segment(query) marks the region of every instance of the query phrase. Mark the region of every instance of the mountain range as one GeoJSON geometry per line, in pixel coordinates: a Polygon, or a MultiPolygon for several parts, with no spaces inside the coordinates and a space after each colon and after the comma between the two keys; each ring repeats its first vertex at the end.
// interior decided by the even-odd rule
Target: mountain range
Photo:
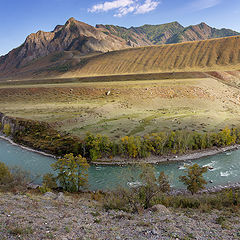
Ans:
{"type": "Polygon", "coordinates": [[[57,25],[53,31],[49,32],[39,31],[28,36],[23,44],[9,52],[7,55],[0,57],[0,77],[8,77],[19,71],[35,61],[50,55],[52,56],[50,62],[54,63],[66,52],[72,53],[73,51],[78,53],[78,58],[81,58],[77,63],[82,64],[82,57],[94,54],[103,53],[111,51],[129,48],[154,45],[169,44],[217,38],[240,35],[239,33],[230,29],[219,29],[213,28],[204,23],[187,27],[184,27],[177,22],[157,25],[147,25],[136,27],[127,28],[111,25],[97,25],[94,27],[83,22],[78,21],[71,17],[64,25],[57,25]]]}

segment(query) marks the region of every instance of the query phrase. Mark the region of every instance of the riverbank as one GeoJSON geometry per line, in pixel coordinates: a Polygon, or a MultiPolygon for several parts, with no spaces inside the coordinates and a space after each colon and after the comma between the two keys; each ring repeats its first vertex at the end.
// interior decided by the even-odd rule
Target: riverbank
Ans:
{"type": "Polygon", "coordinates": [[[165,164],[169,163],[182,162],[196,160],[200,159],[204,157],[212,156],[229,151],[239,150],[240,146],[239,144],[220,148],[209,149],[203,150],[198,150],[193,152],[180,155],[172,154],[173,155],[159,156],[151,156],[147,158],[137,159],[128,159],[128,160],[121,158],[117,157],[112,159],[108,159],[104,158],[105,159],[99,159],[98,161],[92,162],[92,164],[97,165],[110,166],[114,166],[114,165],[118,166],[122,166],[131,165],[142,163],[157,164],[165,164]]]}
{"type": "MultiPolygon", "coordinates": [[[[238,150],[240,147],[239,143],[235,145],[219,148],[210,149],[204,150],[197,150],[193,152],[180,155],[172,154],[173,155],[159,156],[151,156],[147,158],[137,159],[129,159],[127,160],[123,158],[117,157],[111,158],[113,159],[107,158],[99,159],[98,161],[92,162],[91,163],[92,165],[103,166],[121,166],[132,165],[141,163],[156,164],[156,165],[161,164],[165,164],[178,162],[182,162],[196,160],[200,159],[204,157],[212,156],[229,151],[231,151],[238,150]]],[[[58,157],[57,156],[41,151],[37,150],[15,143],[11,138],[1,135],[0,134],[0,139],[7,141],[13,145],[20,147],[25,150],[37,153],[42,155],[45,156],[51,157],[56,159],[58,157]]]]}
{"type": "MultiPolygon", "coordinates": [[[[121,166],[132,165],[141,163],[156,164],[156,165],[161,164],[173,163],[178,162],[182,162],[196,160],[200,159],[204,157],[212,156],[229,151],[231,151],[238,150],[240,147],[239,143],[234,145],[220,148],[219,148],[200,150],[193,151],[190,153],[179,155],[174,154],[170,155],[162,156],[151,156],[146,158],[134,159],[128,159],[119,157],[109,158],[98,159],[98,161],[92,161],[91,163],[92,165],[107,166],[121,166]]],[[[58,157],[57,156],[38,150],[16,143],[10,138],[3,135],[0,135],[0,139],[7,141],[13,145],[20,147],[25,150],[33,152],[46,156],[51,157],[56,159],[58,157]]]]}
{"type": "Polygon", "coordinates": [[[55,156],[51,154],[36,150],[22,145],[16,143],[11,139],[5,136],[1,135],[0,134],[0,139],[1,139],[8,142],[13,145],[16,146],[17,146],[28,151],[36,153],[44,156],[51,157],[56,159],[56,156],[55,156]]]}

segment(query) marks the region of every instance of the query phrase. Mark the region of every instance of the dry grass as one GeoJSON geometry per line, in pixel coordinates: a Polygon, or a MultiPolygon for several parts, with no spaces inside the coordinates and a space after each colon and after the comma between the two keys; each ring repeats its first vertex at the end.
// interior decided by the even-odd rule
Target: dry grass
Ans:
{"type": "Polygon", "coordinates": [[[64,74],[65,77],[87,76],[98,75],[107,75],[137,73],[163,72],[178,71],[182,72],[191,71],[226,70],[235,70],[240,68],[240,36],[232,37],[218,39],[190,42],[177,44],[156,46],[144,47],[128,49],[117,51],[115,51],[93,57],[89,59],[87,64],[79,68],[64,74]]]}
{"type": "Polygon", "coordinates": [[[113,138],[118,138],[122,136],[131,134],[136,135],[142,135],[152,132],[165,131],[181,129],[204,131],[217,130],[227,125],[230,127],[235,125],[239,125],[239,118],[240,108],[238,98],[239,90],[212,78],[198,78],[194,79],[184,79],[136,81],[100,82],[87,83],[44,84],[4,87],[0,88],[1,101],[0,102],[0,110],[8,115],[37,120],[41,120],[52,123],[56,128],[67,131],[74,135],[82,136],[89,132],[105,134],[113,138]],[[111,93],[109,97],[105,93],[110,90],[111,93]]]}

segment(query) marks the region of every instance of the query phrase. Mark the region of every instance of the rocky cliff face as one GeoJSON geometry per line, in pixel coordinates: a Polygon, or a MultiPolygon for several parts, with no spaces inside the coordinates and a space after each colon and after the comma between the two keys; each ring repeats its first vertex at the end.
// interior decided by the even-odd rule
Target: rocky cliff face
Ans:
{"type": "Polygon", "coordinates": [[[11,134],[9,135],[14,136],[15,133],[19,131],[22,131],[26,128],[23,125],[19,124],[19,123],[16,118],[11,117],[7,116],[0,112],[0,133],[3,132],[4,128],[4,126],[8,124],[10,127],[11,134]]]}
{"type": "Polygon", "coordinates": [[[39,31],[28,36],[25,42],[18,48],[14,49],[5,56],[0,57],[0,71],[10,71],[14,68],[19,68],[25,65],[35,59],[46,56],[51,53],[55,52],[73,50],[78,50],[82,54],[87,54],[93,52],[104,52],[121,49],[128,47],[130,46],[125,40],[114,35],[104,33],[102,30],[89,25],[82,22],[77,21],[73,18],[70,18],[64,26],[59,25],[51,32],[47,32],[39,31]]]}

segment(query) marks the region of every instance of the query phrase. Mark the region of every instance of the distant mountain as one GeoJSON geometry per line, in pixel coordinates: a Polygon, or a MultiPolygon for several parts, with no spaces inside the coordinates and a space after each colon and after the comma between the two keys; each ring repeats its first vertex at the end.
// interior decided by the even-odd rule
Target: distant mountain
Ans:
{"type": "Polygon", "coordinates": [[[157,45],[167,43],[168,39],[169,39],[176,34],[182,32],[184,29],[184,27],[180,24],[177,22],[174,22],[165,24],[157,25],[146,25],[139,27],[135,27],[137,28],[131,27],[130,29],[138,34],[143,34],[152,44],[157,45]]]}
{"type": "Polygon", "coordinates": [[[145,26],[127,28],[111,25],[97,25],[98,28],[104,29],[110,33],[114,35],[122,38],[126,40],[127,41],[131,41],[138,45],[154,45],[166,43],[168,39],[172,37],[175,34],[180,32],[184,30],[184,27],[177,22],[174,22],[165,24],[157,25],[143,25],[145,26]]]}
{"type": "Polygon", "coordinates": [[[135,27],[127,28],[111,25],[98,25],[96,26],[102,29],[105,29],[105,31],[114,35],[122,38],[128,41],[134,42],[137,45],[154,45],[176,43],[191,41],[204,40],[209,39],[240,35],[239,33],[230,29],[219,29],[213,28],[209,26],[205,23],[201,23],[197,25],[192,25],[188,27],[184,28],[182,25],[177,22],[173,22],[171,23],[156,25],[144,25],[139,27],[135,27]]]}
{"type": "Polygon", "coordinates": [[[205,23],[201,23],[197,25],[193,25],[182,29],[182,30],[175,34],[166,41],[166,43],[176,43],[189,41],[204,40],[215,38],[219,38],[223,37],[234,36],[239,35],[240,33],[237,32],[230,29],[219,29],[213,28],[209,26],[205,23]]]}
{"type": "MultiPolygon", "coordinates": [[[[86,56],[90,54],[101,53],[128,48],[144,46],[177,43],[189,41],[203,40],[231,36],[240,35],[239,33],[229,29],[215,29],[203,23],[185,28],[177,22],[158,25],[145,25],[138,27],[125,28],[123,27],[111,25],[97,25],[94,27],[82,22],[78,21],[71,17],[64,25],[59,25],[51,32],[46,32],[40,31],[29,35],[21,46],[11,51],[6,55],[0,57],[0,76],[5,77],[12,76],[21,69],[23,69],[37,59],[45,57],[54,53],[55,63],[64,51],[69,53],[67,58],[71,57],[71,51],[77,51],[77,56],[86,56]]],[[[61,63],[60,70],[66,70],[69,68],[64,66],[65,57],[61,63]]],[[[50,68],[56,68],[56,64],[50,68]]],[[[78,63],[81,62],[78,58],[78,63]]]]}

